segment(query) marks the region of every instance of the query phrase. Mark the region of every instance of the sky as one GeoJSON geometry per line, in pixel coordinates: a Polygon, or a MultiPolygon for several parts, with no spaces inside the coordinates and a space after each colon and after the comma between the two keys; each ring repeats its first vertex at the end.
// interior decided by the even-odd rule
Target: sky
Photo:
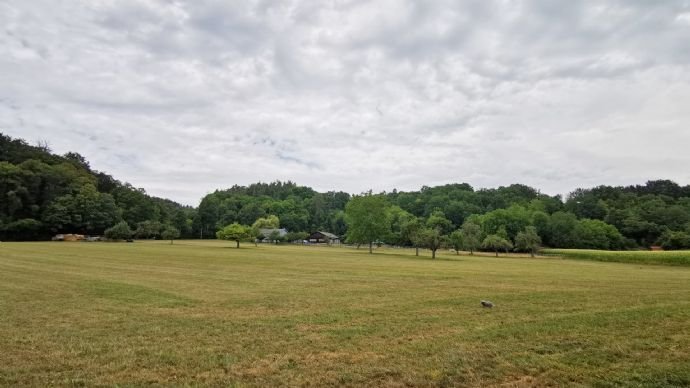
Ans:
{"type": "Polygon", "coordinates": [[[650,179],[670,179],[690,185],[690,1],[621,0],[617,1],[270,1],[0,0],[0,132],[32,142],[47,141],[54,153],[79,152],[93,166],[152,194],[194,206],[209,191],[261,181],[290,180],[322,191],[411,190],[448,183],[466,182],[479,189],[523,182],[549,194],[565,194],[581,186],[640,184],[650,179]]]}

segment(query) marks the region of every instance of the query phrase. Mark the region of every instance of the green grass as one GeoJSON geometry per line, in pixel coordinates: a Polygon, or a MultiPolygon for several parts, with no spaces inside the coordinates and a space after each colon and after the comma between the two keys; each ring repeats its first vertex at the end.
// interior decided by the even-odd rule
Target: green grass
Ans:
{"type": "Polygon", "coordinates": [[[183,241],[170,246],[167,242],[105,243],[0,243],[0,386],[139,386],[143,385],[210,386],[365,386],[689,386],[690,378],[690,268],[541,258],[505,258],[458,256],[443,253],[434,261],[405,250],[378,250],[374,256],[354,249],[278,246],[231,248],[232,243],[183,241]],[[480,299],[489,299],[497,305],[492,310],[479,307],[480,299]]]}
{"type": "Polygon", "coordinates": [[[690,251],[609,251],[595,250],[573,249],[545,249],[541,252],[546,255],[557,256],[568,258],[612,262],[620,262],[638,264],[657,264],[683,266],[690,266],[690,251]]]}

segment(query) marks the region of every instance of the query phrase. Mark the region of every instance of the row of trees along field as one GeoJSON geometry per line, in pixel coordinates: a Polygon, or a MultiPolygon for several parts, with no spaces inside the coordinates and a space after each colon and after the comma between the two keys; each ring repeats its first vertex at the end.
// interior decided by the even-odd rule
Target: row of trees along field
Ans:
{"type": "Polygon", "coordinates": [[[46,239],[57,233],[103,234],[110,227],[124,222],[136,238],[160,238],[164,230],[177,229],[182,238],[216,238],[217,232],[234,223],[249,227],[260,219],[276,215],[280,226],[293,233],[321,230],[344,236],[354,243],[385,243],[402,246],[418,246],[422,237],[433,247],[435,241],[452,247],[466,224],[479,229],[479,250],[488,237],[487,245],[521,246],[526,234],[536,233],[543,245],[560,248],[621,249],[661,245],[668,249],[690,248],[690,186],[681,186],[669,180],[650,181],[643,185],[621,187],[601,186],[591,189],[577,189],[564,200],[559,196],[548,196],[528,186],[518,184],[492,189],[475,189],[465,183],[422,188],[418,191],[373,193],[352,197],[347,193],[334,191],[323,193],[289,182],[259,183],[216,191],[203,197],[197,209],[168,200],[149,196],[145,191],[119,181],[105,173],[93,170],[81,155],[71,152],[61,156],[52,154],[47,146],[34,146],[0,133],[0,238],[6,240],[33,240],[46,239]],[[383,231],[373,240],[365,241],[352,219],[355,205],[364,198],[376,202],[385,215],[377,218],[383,231]],[[410,230],[418,227],[421,232],[412,237],[410,230]]]}

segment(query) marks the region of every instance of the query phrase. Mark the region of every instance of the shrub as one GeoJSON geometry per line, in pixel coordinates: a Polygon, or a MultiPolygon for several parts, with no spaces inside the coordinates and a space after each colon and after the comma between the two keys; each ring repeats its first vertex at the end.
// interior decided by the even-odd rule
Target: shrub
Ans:
{"type": "Polygon", "coordinates": [[[132,231],[126,221],[123,221],[110,228],[105,230],[104,234],[108,239],[115,240],[123,240],[131,238],[132,234],[132,231]]]}
{"type": "Polygon", "coordinates": [[[686,249],[690,248],[690,234],[680,231],[667,231],[663,233],[659,240],[661,246],[666,250],[675,250],[686,249]]]}

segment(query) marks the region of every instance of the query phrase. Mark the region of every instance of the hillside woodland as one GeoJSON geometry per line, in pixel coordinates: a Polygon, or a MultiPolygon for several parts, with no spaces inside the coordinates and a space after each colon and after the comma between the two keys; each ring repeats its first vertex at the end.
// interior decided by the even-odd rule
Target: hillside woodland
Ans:
{"type": "Polygon", "coordinates": [[[690,249],[690,186],[681,186],[670,180],[652,180],[643,185],[619,187],[603,186],[576,189],[565,198],[543,194],[534,188],[521,184],[489,189],[475,189],[466,183],[421,188],[417,191],[396,191],[353,195],[340,191],[319,192],[292,182],[258,183],[215,191],[202,198],[197,208],[182,205],[173,201],[148,195],[145,190],[120,181],[104,172],[92,169],[86,159],[75,151],[56,156],[46,145],[32,145],[0,133],[0,240],[45,240],[58,233],[100,234],[124,221],[137,238],[160,238],[164,230],[177,230],[182,238],[216,238],[216,232],[229,224],[253,225],[259,219],[277,215],[279,226],[293,233],[321,230],[348,237],[348,218],[346,212],[349,202],[364,197],[376,197],[385,204],[385,213],[380,218],[385,230],[375,242],[404,246],[428,246],[420,236],[458,248],[482,249],[481,241],[498,241],[495,236],[519,250],[532,250],[523,243],[535,230],[540,244],[554,248],[629,249],[661,245],[666,249],[690,249]]]}

